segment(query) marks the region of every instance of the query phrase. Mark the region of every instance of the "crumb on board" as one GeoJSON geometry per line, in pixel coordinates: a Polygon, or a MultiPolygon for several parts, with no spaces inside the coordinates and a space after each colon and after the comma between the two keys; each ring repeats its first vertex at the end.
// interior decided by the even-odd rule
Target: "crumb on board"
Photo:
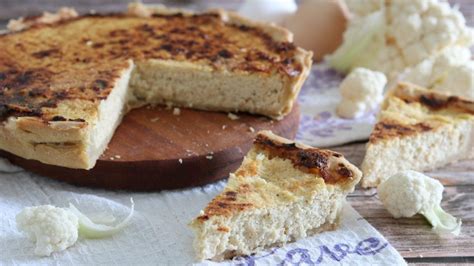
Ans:
{"type": "Polygon", "coordinates": [[[206,159],[211,160],[213,159],[213,156],[211,155],[209,155],[205,157],[206,159]]]}
{"type": "Polygon", "coordinates": [[[114,156],[116,159],[120,159],[122,157],[120,155],[116,155],[114,156]]]}
{"type": "Polygon", "coordinates": [[[255,129],[253,127],[249,127],[249,131],[253,133],[255,132],[255,129]]]}
{"type": "Polygon", "coordinates": [[[225,124],[224,126],[223,124],[222,129],[225,130],[227,126],[225,124]]]}
{"type": "Polygon", "coordinates": [[[155,117],[149,120],[154,123],[158,121],[159,119],[159,117],[155,117]]]}
{"type": "Polygon", "coordinates": [[[114,160],[115,158],[114,157],[110,157],[110,160],[114,160]]]}
{"type": "Polygon", "coordinates": [[[235,114],[229,112],[228,114],[228,118],[232,120],[236,120],[240,118],[240,117],[235,114]]]}
{"type": "Polygon", "coordinates": [[[183,162],[183,161],[180,157],[179,160],[178,160],[181,165],[183,162]]]}
{"type": "Polygon", "coordinates": [[[177,115],[175,116],[180,115],[181,111],[180,108],[176,108],[176,106],[173,110],[173,115],[177,115]]]}
{"type": "Polygon", "coordinates": [[[87,47],[88,46],[92,46],[94,44],[93,41],[89,40],[86,42],[87,47]]]}

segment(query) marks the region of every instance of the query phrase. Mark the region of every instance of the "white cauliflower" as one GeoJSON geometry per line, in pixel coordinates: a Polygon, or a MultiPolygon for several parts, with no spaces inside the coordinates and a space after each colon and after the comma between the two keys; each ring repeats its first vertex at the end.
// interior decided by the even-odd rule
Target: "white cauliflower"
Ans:
{"type": "Polygon", "coordinates": [[[355,67],[365,67],[370,69],[384,72],[390,79],[394,78],[406,68],[414,65],[429,57],[438,54],[448,47],[457,46],[468,47],[474,43],[474,30],[466,26],[464,18],[460,11],[450,6],[447,2],[440,0],[366,0],[362,1],[346,0],[349,8],[356,16],[351,20],[344,35],[344,43],[332,54],[327,57],[329,64],[340,71],[346,72],[355,67]],[[378,14],[382,14],[382,19],[378,18],[378,14]],[[364,7],[358,6],[366,2],[364,7]],[[381,42],[379,36],[383,36],[381,42]]]}
{"type": "Polygon", "coordinates": [[[444,92],[450,94],[464,97],[474,99],[474,62],[471,58],[471,53],[469,49],[464,47],[452,47],[445,50],[437,56],[426,59],[414,67],[406,71],[404,79],[405,80],[424,87],[444,92]]]}
{"type": "Polygon", "coordinates": [[[470,62],[464,65],[459,65],[451,67],[448,70],[444,75],[440,76],[438,81],[437,79],[432,88],[435,90],[445,92],[451,94],[465,97],[470,99],[474,99],[474,61],[470,61],[470,62]]]}
{"type": "Polygon", "coordinates": [[[73,245],[77,240],[79,235],[85,238],[100,238],[112,236],[127,226],[133,216],[134,210],[134,203],[131,198],[131,209],[129,215],[122,221],[114,226],[96,223],[78,210],[71,202],[69,208],[60,208],[50,205],[46,205],[24,208],[16,217],[16,221],[18,229],[27,233],[31,240],[36,243],[35,254],[39,256],[50,256],[52,252],[62,251],[73,245]]]}
{"type": "Polygon", "coordinates": [[[76,242],[78,237],[78,229],[79,225],[77,216],[67,209],[59,208],[49,205],[45,205],[41,206],[24,208],[16,217],[17,226],[19,230],[26,232],[32,241],[36,242],[35,254],[41,256],[50,256],[52,252],[65,250],[76,242]]]}
{"type": "Polygon", "coordinates": [[[424,215],[431,224],[435,232],[441,235],[451,234],[456,236],[459,235],[461,228],[461,220],[454,217],[443,210],[440,205],[444,188],[442,184],[437,180],[415,171],[408,170],[396,174],[392,176],[378,186],[378,194],[385,207],[395,218],[406,217],[411,217],[418,213],[424,215]]]}
{"type": "Polygon", "coordinates": [[[383,99],[383,93],[387,80],[383,73],[373,71],[363,68],[356,68],[344,79],[340,85],[341,101],[336,110],[338,115],[345,118],[354,118],[376,108],[380,104],[383,99]]]}

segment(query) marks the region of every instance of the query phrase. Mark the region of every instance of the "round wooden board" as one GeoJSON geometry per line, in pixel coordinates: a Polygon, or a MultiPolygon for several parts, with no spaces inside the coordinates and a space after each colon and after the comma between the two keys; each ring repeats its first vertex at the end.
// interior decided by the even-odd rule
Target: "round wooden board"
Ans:
{"type": "Polygon", "coordinates": [[[126,115],[114,135],[107,149],[97,162],[96,166],[90,170],[79,170],[43,164],[37,161],[24,159],[3,151],[0,155],[7,158],[13,163],[35,173],[77,185],[109,189],[119,189],[141,191],[151,191],[180,188],[207,184],[227,177],[229,173],[237,169],[246,153],[250,148],[253,140],[258,130],[268,129],[279,135],[292,139],[295,137],[299,122],[299,108],[296,104],[291,113],[280,121],[274,121],[264,117],[244,114],[239,114],[239,119],[231,120],[226,113],[200,111],[181,108],[180,115],[173,115],[173,111],[162,107],[145,107],[133,110],[126,115]]]}

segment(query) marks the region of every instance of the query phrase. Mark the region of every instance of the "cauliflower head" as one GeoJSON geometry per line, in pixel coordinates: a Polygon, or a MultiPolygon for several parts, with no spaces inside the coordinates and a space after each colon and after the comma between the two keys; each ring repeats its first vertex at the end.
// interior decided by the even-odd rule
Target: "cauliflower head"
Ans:
{"type": "Polygon", "coordinates": [[[43,206],[30,207],[23,209],[16,217],[17,226],[20,231],[25,231],[32,241],[36,242],[35,254],[41,256],[50,256],[52,252],[61,251],[66,249],[74,244],[78,238],[78,229],[79,225],[77,216],[67,209],[59,208],[49,205],[41,205],[43,206]]]}
{"type": "Polygon", "coordinates": [[[461,220],[454,217],[442,209],[440,205],[444,188],[442,184],[437,180],[415,171],[407,170],[396,174],[390,177],[378,186],[378,195],[385,207],[395,218],[406,217],[411,217],[418,213],[424,215],[431,224],[435,232],[440,235],[459,235],[461,227],[461,220]]]}
{"type": "Polygon", "coordinates": [[[346,0],[349,8],[353,15],[344,34],[343,44],[331,55],[327,56],[328,63],[337,70],[347,72],[355,67],[361,66],[383,72],[392,80],[405,69],[413,66],[430,57],[438,54],[449,47],[457,46],[468,47],[474,44],[474,30],[466,25],[466,20],[460,11],[444,0],[399,0],[395,1],[385,0],[346,0]]]}

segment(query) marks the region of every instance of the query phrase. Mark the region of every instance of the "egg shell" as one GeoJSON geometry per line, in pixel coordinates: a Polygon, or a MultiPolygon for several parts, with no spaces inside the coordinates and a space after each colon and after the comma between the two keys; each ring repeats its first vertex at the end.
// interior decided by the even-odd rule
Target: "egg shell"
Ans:
{"type": "Polygon", "coordinates": [[[338,46],[342,44],[343,36],[350,14],[345,4],[342,0],[304,0],[300,4],[296,13],[287,19],[284,24],[294,35],[294,40],[297,45],[313,52],[315,62],[322,60],[323,56],[336,50],[338,46]]]}

